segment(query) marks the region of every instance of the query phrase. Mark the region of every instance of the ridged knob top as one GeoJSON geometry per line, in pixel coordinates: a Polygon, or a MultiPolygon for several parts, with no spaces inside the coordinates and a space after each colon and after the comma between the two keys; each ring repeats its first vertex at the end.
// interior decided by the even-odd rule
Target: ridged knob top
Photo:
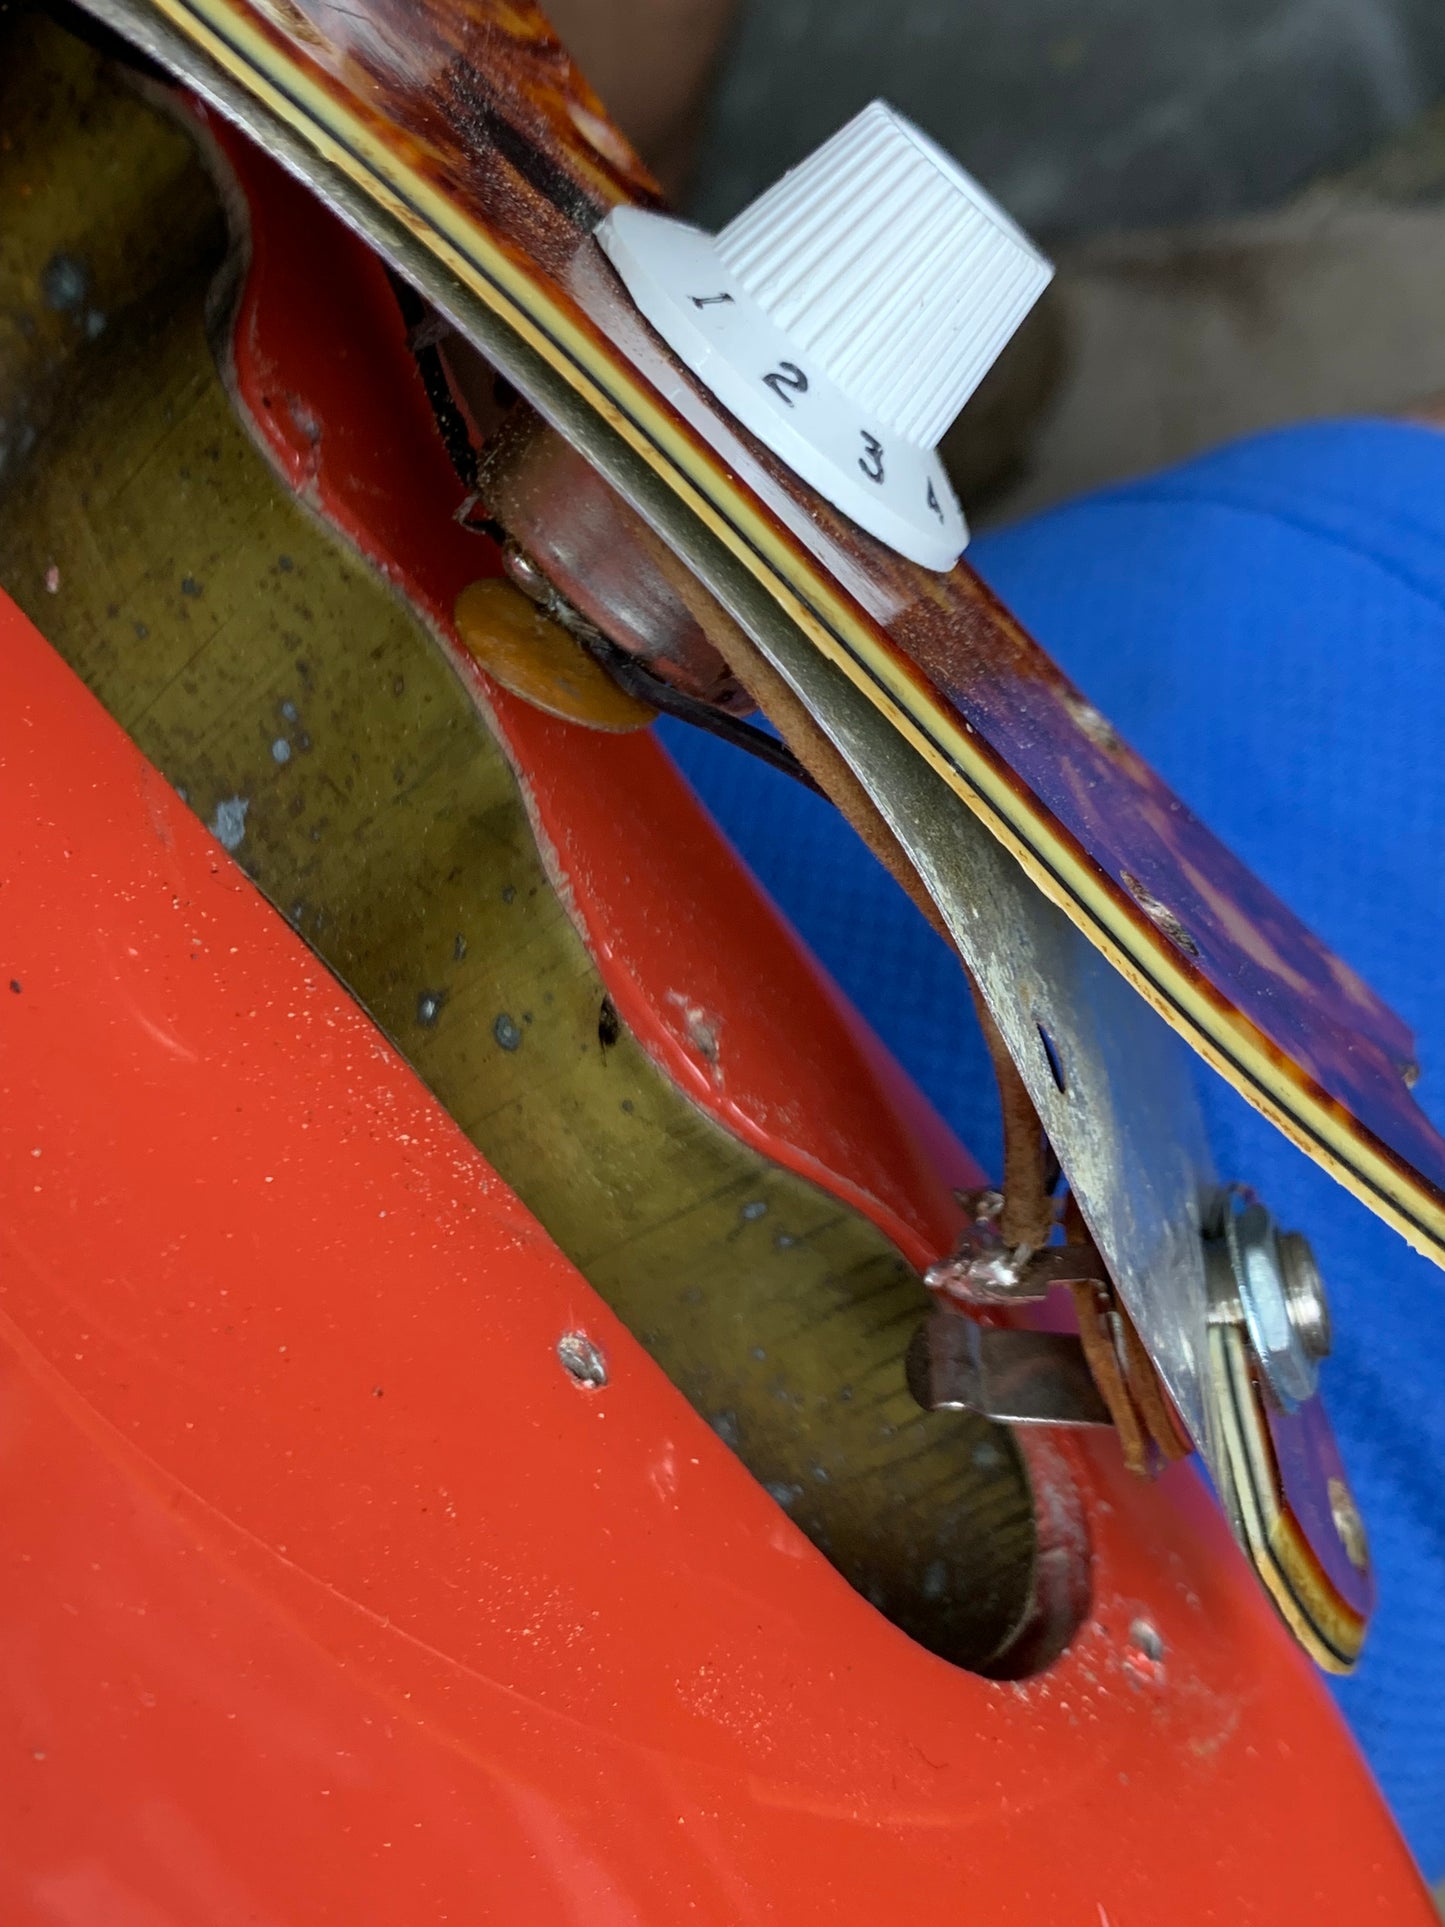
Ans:
{"type": "Polygon", "coordinates": [[[886,103],[875,101],[748,207],[717,235],[717,251],[729,270],[800,351],[813,357],[842,391],[883,424],[919,447],[934,447],[1051,278],[1052,267],[1004,211],[950,156],[886,103]]]}
{"type": "Polygon", "coordinates": [[[969,532],[935,446],[1050,278],[1052,268],[996,203],[944,152],[886,104],[876,101],[715,236],[648,210],[619,205],[604,219],[596,237],[643,315],[711,393],[777,456],[863,529],[925,567],[946,570],[955,563],[969,532]]]}

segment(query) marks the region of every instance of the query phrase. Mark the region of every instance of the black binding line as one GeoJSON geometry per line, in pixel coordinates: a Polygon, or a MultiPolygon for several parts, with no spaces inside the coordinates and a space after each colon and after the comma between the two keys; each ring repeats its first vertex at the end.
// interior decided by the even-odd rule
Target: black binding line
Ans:
{"type": "MultiPolygon", "coordinates": [[[[1293,1602],[1321,1646],[1334,1656],[1347,1671],[1353,1671],[1359,1660],[1359,1648],[1351,1653],[1342,1650],[1321,1626],[1315,1614],[1308,1608],[1270,1543],[1269,1527],[1254,1479],[1250,1476],[1252,1500],[1260,1525],[1260,1554],[1277,1576],[1282,1589],[1293,1602]]],[[[1237,1373],[1249,1369],[1226,1343],[1222,1348],[1225,1353],[1224,1391],[1231,1409],[1245,1459],[1246,1476],[1252,1474],[1251,1455],[1248,1443],[1249,1434],[1241,1404],[1237,1373]]],[[[1237,1480],[1235,1468],[1231,1466],[1231,1477],[1237,1480]]],[[[1301,1537],[1309,1541],[1300,1527],[1301,1537]]],[[[1325,1584],[1331,1583],[1325,1574],[1325,1584]]]]}

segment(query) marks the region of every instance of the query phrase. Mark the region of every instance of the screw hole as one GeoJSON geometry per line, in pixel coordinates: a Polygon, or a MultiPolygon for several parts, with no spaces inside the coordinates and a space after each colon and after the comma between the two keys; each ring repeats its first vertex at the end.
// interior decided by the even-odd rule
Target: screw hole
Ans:
{"type": "Polygon", "coordinates": [[[608,1384],[608,1373],[604,1357],[599,1347],[581,1331],[563,1333],[556,1346],[557,1357],[565,1370],[578,1384],[589,1390],[598,1390],[608,1384]]]}
{"type": "Polygon", "coordinates": [[[1052,1039],[1042,1023],[1036,1021],[1036,1028],[1054,1082],[1060,1094],[1066,1094],[1067,1088],[1064,1070],[1057,1051],[1052,1039]]]}

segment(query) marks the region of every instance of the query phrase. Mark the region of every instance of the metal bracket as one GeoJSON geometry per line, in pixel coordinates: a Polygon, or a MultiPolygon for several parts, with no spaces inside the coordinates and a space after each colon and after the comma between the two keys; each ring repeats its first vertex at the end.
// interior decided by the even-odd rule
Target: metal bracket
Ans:
{"type": "Polygon", "coordinates": [[[939,1309],[916,1331],[905,1360],[909,1389],[924,1410],[965,1410],[1006,1423],[1071,1427],[1111,1425],[1111,1414],[1095,1382],[1079,1339],[1074,1335],[983,1326],[965,1314],[939,1309]]]}
{"type": "MultiPolygon", "coordinates": [[[[919,873],[1017,1064],[1085,1224],[1187,1435],[1203,1457],[1238,1540],[1288,1624],[1319,1664],[1346,1671],[1358,1655],[1372,1600],[1367,1554],[1358,1563],[1345,1548],[1363,1548],[1363,1534],[1318,1394],[1292,1414],[1266,1411],[1249,1338],[1241,1326],[1220,1323],[1205,1247],[1220,1195],[1186,1049],[1142,998],[1089,944],[935,772],[842,674],[793,631],[780,624],[753,640],[835,745],[919,873]]],[[[985,1402],[1006,1383],[987,1342],[968,1366],[985,1402]]]]}

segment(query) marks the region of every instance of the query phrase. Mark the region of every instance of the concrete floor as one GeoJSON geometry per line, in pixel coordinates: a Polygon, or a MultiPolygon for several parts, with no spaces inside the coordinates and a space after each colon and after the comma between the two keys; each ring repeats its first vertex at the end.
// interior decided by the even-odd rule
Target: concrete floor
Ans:
{"type": "Polygon", "coordinates": [[[1046,414],[1030,431],[1015,484],[990,502],[984,519],[1013,516],[1258,427],[1338,412],[1399,411],[1445,391],[1445,108],[1445,7],[1436,0],[895,0],[749,0],[722,75],[704,145],[692,211],[711,225],[727,217],[867,100],[882,93],[955,151],[1056,254],[1065,374],[1046,414]]]}
{"type": "MultiPolygon", "coordinates": [[[[1370,176],[1313,187],[1271,213],[1086,240],[1062,250],[1057,287],[1069,363],[1062,385],[1029,441],[1022,479],[994,506],[1011,518],[1090,487],[1149,470],[1235,436],[1272,425],[1341,413],[1411,413],[1445,396],[1445,183],[1426,196],[1397,199],[1383,170],[1370,176]]],[[[1428,122],[1435,157],[1445,176],[1445,114],[1428,122]]]]}
{"type": "Polygon", "coordinates": [[[1351,165],[1398,132],[1445,92],[1445,8],[1436,0],[882,0],[747,0],[716,95],[695,204],[700,218],[723,220],[866,101],[883,94],[951,149],[1047,241],[1110,228],[1198,220],[1272,207],[1316,176],[1351,165]]]}

